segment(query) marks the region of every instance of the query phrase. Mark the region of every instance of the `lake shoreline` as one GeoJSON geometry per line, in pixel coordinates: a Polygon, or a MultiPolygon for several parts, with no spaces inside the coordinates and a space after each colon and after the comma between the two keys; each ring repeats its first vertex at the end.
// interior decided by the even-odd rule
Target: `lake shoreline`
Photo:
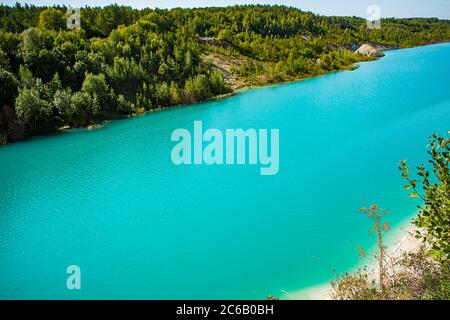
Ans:
{"type": "MultiPolygon", "coordinates": [[[[417,252],[420,248],[422,244],[420,239],[415,238],[414,234],[419,229],[411,223],[413,219],[409,218],[398,226],[398,227],[392,230],[392,234],[387,236],[387,241],[388,245],[387,254],[393,261],[400,259],[404,253],[411,252],[417,252]]],[[[304,288],[294,292],[286,294],[281,299],[288,300],[332,300],[331,294],[332,290],[331,281],[324,283],[304,288]]],[[[362,261],[349,271],[347,272],[351,273],[355,272],[365,266],[367,267],[369,272],[374,276],[377,274],[378,262],[373,256],[369,261],[362,261]]]]}
{"type": "MultiPolygon", "coordinates": [[[[347,69],[335,70],[298,78],[294,78],[282,81],[262,84],[247,85],[233,89],[231,92],[211,97],[205,100],[187,104],[180,104],[156,108],[142,113],[126,115],[122,117],[118,117],[115,119],[105,120],[97,124],[92,124],[85,128],[96,126],[102,126],[106,123],[115,120],[119,120],[143,116],[156,112],[159,112],[176,108],[182,108],[218,100],[226,99],[237,95],[248,90],[264,88],[299,82],[311,79],[319,78],[319,77],[335,73],[349,71],[353,71],[359,68],[356,64],[367,62],[373,62],[385,57],[381,57],[373,58],[356,62],[348,67],[347,69]]],[[[450,43],[450,39],[409,47],[400,47],[402,46],[395,47],[390,44],[379,44],[386,47],[380,50],[380,52],[405,49],[410,49],[446,43],[450,43]]]]}
{"type": "MultiPolygon", "coordinates": [[[[32,140],[34,137],[50,135],[53,133],[62,133],[69,132],[75,129],[87,129],[85,130],[99,129],[103,128],[107,123],[116,120],[121,120],[143,116],[153,113],[175,108],[184,108],[192,105],[196,105],[213,101],[220,100],[235,96],[248,90],[256,89],[286,84],[299,82],[320,77],[326,75],[346,71],[352,71],[358,69],[357,63],[370,62],[377,61],[385,56],[375,57],[374,57],[359,61],[351,65],[346,69],[334,70],[300,78],[294,78],[282,81],[270,83],[250,85],[234,88],[231,92],[211,97],[205,100],[189,104],[181,104],[162,107],[157,108],[141,113],[118,116],[108,119],[103,120],[99,122],[93,123],[87,126],[79,127],[64,126],[48,132],[34,135],[21,139],[9,141],[8,139],[0,139],[0,147],[18,142],[32,140]]],[[[376,44],[386,48],[378,50],[381,52],[393,50],[408,49],[441,44],[450,42],[450,38],[449,40],[433,41],[435,42],[408,47],[394,47],[394,45],[388,44],[376,44]]]]}

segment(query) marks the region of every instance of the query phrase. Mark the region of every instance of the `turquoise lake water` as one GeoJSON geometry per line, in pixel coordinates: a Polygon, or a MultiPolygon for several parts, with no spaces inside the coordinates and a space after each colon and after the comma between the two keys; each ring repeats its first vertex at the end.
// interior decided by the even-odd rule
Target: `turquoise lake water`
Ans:
{"type": "Polygon", "coordinates": [[[84,130],[38,138],[0,148],[0,298],[119,299],[208,299],[248,298],[262,299],[269,295],[282,296],[281,289],[290,292],[325,282],[333,278],[333,268],[341,272],[352,269],[359,262],[357,246],[371,247],[372,240],[367,234],[371,222],[357,211],[360,207],[374,203],[391,210],[390,221],[397,227],[416,212],[416,202],[407,197],[397,166],[400,159],[408,159],[411,165],[426,161],[427,137],[434,133],[446,134],[450,127],[450,43],[386,52],[386,57],[378,61],[360,64],[359,70],[335,73],[305,81],[249,90],[227,99],[167,110],[137,118],[111,122],[102,129],[93,131],[84,130]],[[280,132],[280,170],[276,176],[260,176],[258,166],[176,166],[171,161],[171,132],[178,128],[192,129],[194,120],[203,120],[203,128],[278,128],[280,132]],[[74,264],[81,267],[81,290],[68,290],[66,268],[74,264]]]}

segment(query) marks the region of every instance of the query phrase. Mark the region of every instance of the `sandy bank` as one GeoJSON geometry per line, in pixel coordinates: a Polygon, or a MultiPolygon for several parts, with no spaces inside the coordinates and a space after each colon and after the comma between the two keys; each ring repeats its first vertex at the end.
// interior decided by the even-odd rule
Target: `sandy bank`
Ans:
{"type": "MultiPolygon", "coordinates": [[[[414,237],[415,232],[417,229],[408,219],[408,221],[392,231],[391,235],[388,235],[386,240],[388,244],[387,256],[394,261],[398,259],[406,252],[417,252],[421,245],[421,241],[414,237]]],[[[331,285],[329,282],[287,293],[279,297],[284,300],[330,300],[331,285]]],[[[373,276],[376,277],[378,272],[377,267],[378,262],[373,257],[370,260],[363,263],[362,265],[368,265],[370,271],[373,271],[373,276]]],[[[356,247],[355,250],[355,255],[356,254],[356,247]]]]}

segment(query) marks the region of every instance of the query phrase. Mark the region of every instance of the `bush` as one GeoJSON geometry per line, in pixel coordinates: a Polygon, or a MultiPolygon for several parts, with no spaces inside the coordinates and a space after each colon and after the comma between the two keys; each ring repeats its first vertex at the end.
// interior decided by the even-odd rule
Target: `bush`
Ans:
{"type": "Polygon", "coordinates": [[[431,245],[431,254],[438,259],[450,259],[450,173],[449,169],[450,155],[450,139],[441,137],[435,134],[430,139],[430,149],[428,153],[431,159],[429,161],[432,168],[432,177],[424,164],[418,167],[417,180],[411,177],[406,161],[402,161],[399,168],[402,172],[402,177],[409,182],[405,189],[414,191],[409,195],[412,197],[420,197],[424,201],[424,205],[420,207],[420,211],[418,217],[414,220],[414,224],[423,230],[417,235],[431,245]],[[423,192],[423,196],[419,190],[420,186],[423,192]]]}
{"type": "Polygon", "coordinates": [[[450,299],[450,264],[448,260],[444,261],[437,261],[432,258],[429,251],[424,246],[416,253],[406,253],[398,259],[390,262],[386,267],[386,276],[382,290],[376,280],[376,274],[375,270],[363,269],[353,274],[346,273],[332,282],[332,287],[331,298],[339,300],[434,300],[445,300],[450,299]]]}

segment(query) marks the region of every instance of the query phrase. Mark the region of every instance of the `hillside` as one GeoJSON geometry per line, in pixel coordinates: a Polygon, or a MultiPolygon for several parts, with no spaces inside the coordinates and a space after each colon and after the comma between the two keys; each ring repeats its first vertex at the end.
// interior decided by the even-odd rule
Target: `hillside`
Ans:
{"type": "Polygon", "coordinates": [[[5,6],[0,7],[0,76],[2,85],[0,93],[0,144],[67,127],[84,127],[110,119],[138,114],[167,106],[193,103],[231,92],[233,89],[245,86],[279,82],[310,77],[333,71],[351,69],[355,62],[373,59],[355,52],[361,44],[371,44],[407,47],[450,40],[450,21],[434,19],[384,19],[380,30],[368,30],[364,19],[353,17],[325,17],[283,6],[238,6],[223,8],[177,9],[169,10],[134,9],[115,5],[102,8],[81,8],[81,30],[66,30],[67,11],[65,7],[5,6]]]}

